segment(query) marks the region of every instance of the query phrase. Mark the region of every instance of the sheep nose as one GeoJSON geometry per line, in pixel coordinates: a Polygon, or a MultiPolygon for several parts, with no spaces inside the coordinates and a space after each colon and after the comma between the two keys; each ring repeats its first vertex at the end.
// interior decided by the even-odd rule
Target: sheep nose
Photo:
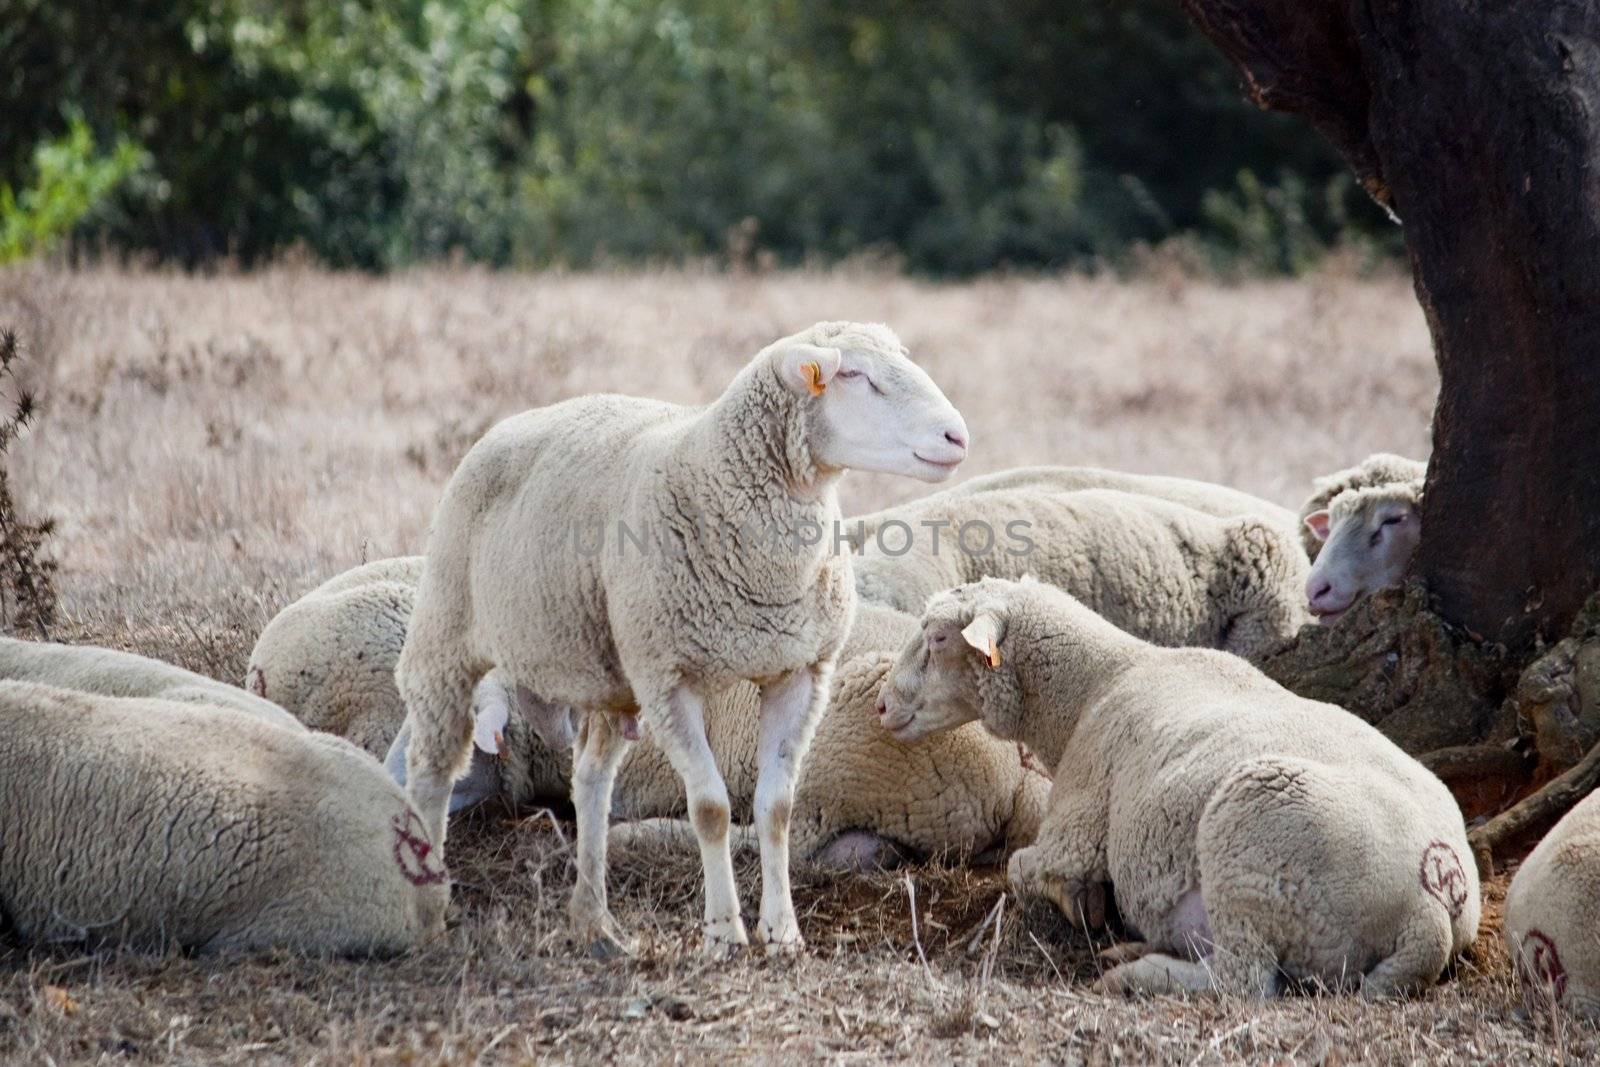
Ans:
{"type": "Polygon", "coordinates": [[[880,696],[876,703],[876,714],[881,717],[887,714],[887,702],[885,697],[880,696]]]}
{"type": "Polygon", "coordinates": [[[1315,606],[1333,593],[1333,585],[1331,581],[1314,579],[1307,584],[1307,593],[1309,605],[1315,606]]]}
{"type": "Polygon", "coordinates": [[[944,437],[946,441],[959,448],[965,451],[968,447],[968,437],[964,429],[950,429],[945,432],[944,437]]]}

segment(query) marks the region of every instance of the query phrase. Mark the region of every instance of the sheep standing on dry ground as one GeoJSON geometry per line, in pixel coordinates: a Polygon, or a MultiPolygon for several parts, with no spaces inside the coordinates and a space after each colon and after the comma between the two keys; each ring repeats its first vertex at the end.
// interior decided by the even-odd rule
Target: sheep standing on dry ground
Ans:
{"type": "Polygon", "coordinates": [[[1017,891],[1045,896],[1090,926],[1103,917],[1105,884],[1114,883],[1118,908],[1143,941],[1115,950],[1122,962],[1102,978],[1113,991],[1222,991],[1271,996],[1283,974],[1380,997],[1418,990],[1436,981],[1451,957],[1473,941],[1479,920],[1478,882],[1459,809],[1444,785],[1374,729],[1336,707],[1295,697],[1239,658],[1208,650],[1158,648],[1122,632],[1052,585],[988,580],[943,594],[928,605],[920,634],[901,654],[885,686],[881,722],[907,740],[978,719],[998,737],[1024,742],[1054,770],[1054,784],[1037,843],[1013,855],[1007,875],[1017,891]]]}
{"type": "Polygon", "coordinates": [[[296,718],[281,707],[244,690],[164,662],[125,652],[92,646],[72,646],[0,637],[0,679],[23,682],[37,682],[69,690],[118,697],[145,697],[238,710],[267,723],[298,730],[302,728],[296,718]]]}
{"type": "Polygon", "coordinates": [[[119,941],[140,947],[214,950],[276,947],[315,953],[384,954],[406,950],[442,927],[449,894],[446,873],[407,797],[373,759],[341,739],[270,724],[237,709],[157,699],[112,697],[7,680],[0,687],[0,913],[26,941],[119,941]]]}
{"type": "Polygon", "coordinates": [[[1255,517],[1223,519],[1157,497],[1106,489],[1060,491],[1021,488],[940,494],[885,514],[854,566],[860,597],[916,613],[937,592],[985,577],[1019,578],[1028,574],[1065,589],[1119,627],[1159,645],[1222,648],[1254,660],[1285,646],[1310,618],[1304,604],[1307,562],[1294,537],[1279,525],[1255,517]]]}
{"type": "Polygon", "coordinates": [[[578,875],[569,911],[577,934],[602,953],[628,947],[605,902],[606,829],[615,772],[638,720],[684,781],[706,873],[706,949],[720,956],[747,942],[731,871],[728,792],[706,737],[704,701],[742,679],[761,690],[755,819],[760,835],[763,883],[759,938],[774,953],[801,945],[788,883],[788,826],[795,784],[855,604],[849,559],[831,544],[840,517],[835,482],[850,467],[942,481],[965,459],[968,438],[960,416],[887,327],[825,322],[763,349],[715,402],[701,409],[621,396],[588,396],[510,418],[488,431],[458,467],[436,512],[415,611],[395,677],[410,714],[409,786],[433,838],[442,841],[451,786],[471,746],[470,692],[490,667],[545,699],[586,711],[574,772],[578,875]]]}
{"type": "Polygon", "coordinates": [[[1600,794],[1590,794],[1557,823],[1522,864],[1506,895],[1503,932],[1526,999],[1532,1008],[1557,1007],[1584,1017],[1600,1019],[1600,794]]]}

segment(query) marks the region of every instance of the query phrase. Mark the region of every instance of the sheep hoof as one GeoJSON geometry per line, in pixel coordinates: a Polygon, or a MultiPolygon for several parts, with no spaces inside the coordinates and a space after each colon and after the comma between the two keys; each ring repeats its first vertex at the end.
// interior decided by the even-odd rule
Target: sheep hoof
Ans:
{"type": "Polygon", "coordinates": [[[634,956],[636,949],[636,944],[632,938],[617,934],[599,934],[589,941],[585,953],[589,958],[599,960],[614,960],[634,956]]]}
{"type": "Polygon", "coordinates": [[[1129,988],[1122,980],[1122,976],[1118,974],[1119,968],[1114,968],[1104,974],[1090,986],[1091,992],[1102,995],[1116,997],[1127,996],[1130,992],[1129,988]]]}
{"type": "Polygon", "coordinates": [[[1156,950],[1148,942],[1132,941],[1113,945],[1097,953],[1097,959],[1109,966],[1114,966],[1135,961],[1156,950]]]}
{"type": "Polygon", "coordinates": [[[765,948],[766,955],[770,958],[778,958],[782,957],[791,958],[799,956],[803,951],[805,944],[804,940],[797,931],[791,931],[785,936],[774,936],[766,931],[762,931],[761,938],[765,948]]]}
{"type": "Polygon", "coordinates": [[[744,926],[738,915],[734,915],[728,918],[708,919],[703,923],[703,955],[710,960],[721,962],[729,960],[747,946],[749,942],[744,926]]]}
{"type": "Polygon", "coordinates": [[[598,960],[612,960],[633,956],[637,949],[637,941],[624,932],[614,919],[607,915],[598,920],[574,920],[571,938],[572,943],[581,947],[585,956],[598,960]]]}

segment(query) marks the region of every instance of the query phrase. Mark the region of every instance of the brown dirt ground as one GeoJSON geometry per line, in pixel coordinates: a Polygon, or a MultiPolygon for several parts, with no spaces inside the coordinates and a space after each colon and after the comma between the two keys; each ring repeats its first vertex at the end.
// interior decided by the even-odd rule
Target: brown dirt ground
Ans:
{"type": "MultiPolygon", "coordinates": [[[[1424,325],[1405,281],[1329,271],[1301,281],[1222,286],[1182,278],[991,280],[948,287],[853,272],[730,277],[695,272],[524,276],[436,269],[383,280],[286,266],[253,275],[198,278],[160,272],[18,268],[0,271],[0,322],[20,328],[46,412],[13,461],[24,503],[58,518],[63,618],[55,637],[135,649],[237,682],[254,636],[275,611],[316,582],[363,559],[418,550],[438,488],[467,444],[498,416],[577,393],[609,389],[704,401],[758,345],[820,317],[888,320],[966,414],[976,442],[969,474],[1032,462],[1090,463],[1221,480],[1293,505],[1319,474],[1381,449],[1424,455],[1435,380],[1424,325]]],[[[810,950],[799,960],[708,965],[697,958],[698,864],[678,856],[618,857],[612,878],[618,918],[644,937],[640,957],[617,964],[576,958],[562,937],[572,825],[553,816],[482,810],[457,821],[449,854],[458,884],[448,933],[413,956],[389,961],[313,960],[280,955],[200,959],[0,943],[0,1062],[206,1063],[724,1062],[1036,1059],[1067,1063],[1565,1063],[1600,1054],[1600,1031],[1522,1014],[1496,930],[1504,876],[1489,885],[1484,936],[1440,988],[1397,1005],[1303,992],[1266,1005],[1234,1000],[1110,1000],[1088,989],[1097,969],[1091,949],[1048,911],[1006,900],[998,937],[967,946],[1004,889],[1000,871],[929,868],[862,878],[797,868],[795,892],[810,950]]],[[[844,495],[853,511],[911,496],[917,485],[855,477],[844,495]]],[[[756,900],[754,862],[738,863],[746,903],[756,900]]]]}

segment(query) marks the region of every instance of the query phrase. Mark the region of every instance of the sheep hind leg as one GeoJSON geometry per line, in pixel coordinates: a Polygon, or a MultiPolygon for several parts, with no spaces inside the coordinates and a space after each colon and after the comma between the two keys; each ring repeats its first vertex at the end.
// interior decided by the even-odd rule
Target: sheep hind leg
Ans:
{"type": "Polygon", "coordinates": [[[627,749],[627,739],[612,729],[608,717],[596,711],[587,715],[580,732],[572,783],[572,795],[577,825],[576,857],[577,875],[568,909],[574,940],[592,957],[609,958],[633,953],[634,944],[610,913],[607,896],[607,842],[612,794],[616,772],[627,749]]]}
{"type": "Polygon", "coordinates": [[[755,823],[760,843],[763,883],[758,935],[770,955],[797,952],[804,944],[792,904],[789,864],[789,833],[796,783],[816,723],[822,712],[828,688],[826,674],[807,667],[761,688],[761,721],[757,755],[758,773],[754,807],[755,823]]]}
{"type": "Polygon", "coordinates": [[[397,684],[409,713],[405,725],[411,738],[405,757],[407,789],[432,843],[441,850],[445,839],[447,814],[455,780],[467,770],[473,727],[471,696],[478,675],[464,664],[452,664],[441,670],[417,670],[403,654],[395,675],[397,684]]]}
{"type": "Polygon", "coordinates": [[[730,845],[731,809],[727,790],[706,737],[703,700],[687,686],[679,684],[663,702],[641,700],[651,740],[664,752],[684,783],[690,818],[700,848],[705,882],[704,949],[708,957],[725,960],[748,943],[733,875],[730,845]],[[651,715],[652,709],[665,706],[665,714],[651,715]]]}

